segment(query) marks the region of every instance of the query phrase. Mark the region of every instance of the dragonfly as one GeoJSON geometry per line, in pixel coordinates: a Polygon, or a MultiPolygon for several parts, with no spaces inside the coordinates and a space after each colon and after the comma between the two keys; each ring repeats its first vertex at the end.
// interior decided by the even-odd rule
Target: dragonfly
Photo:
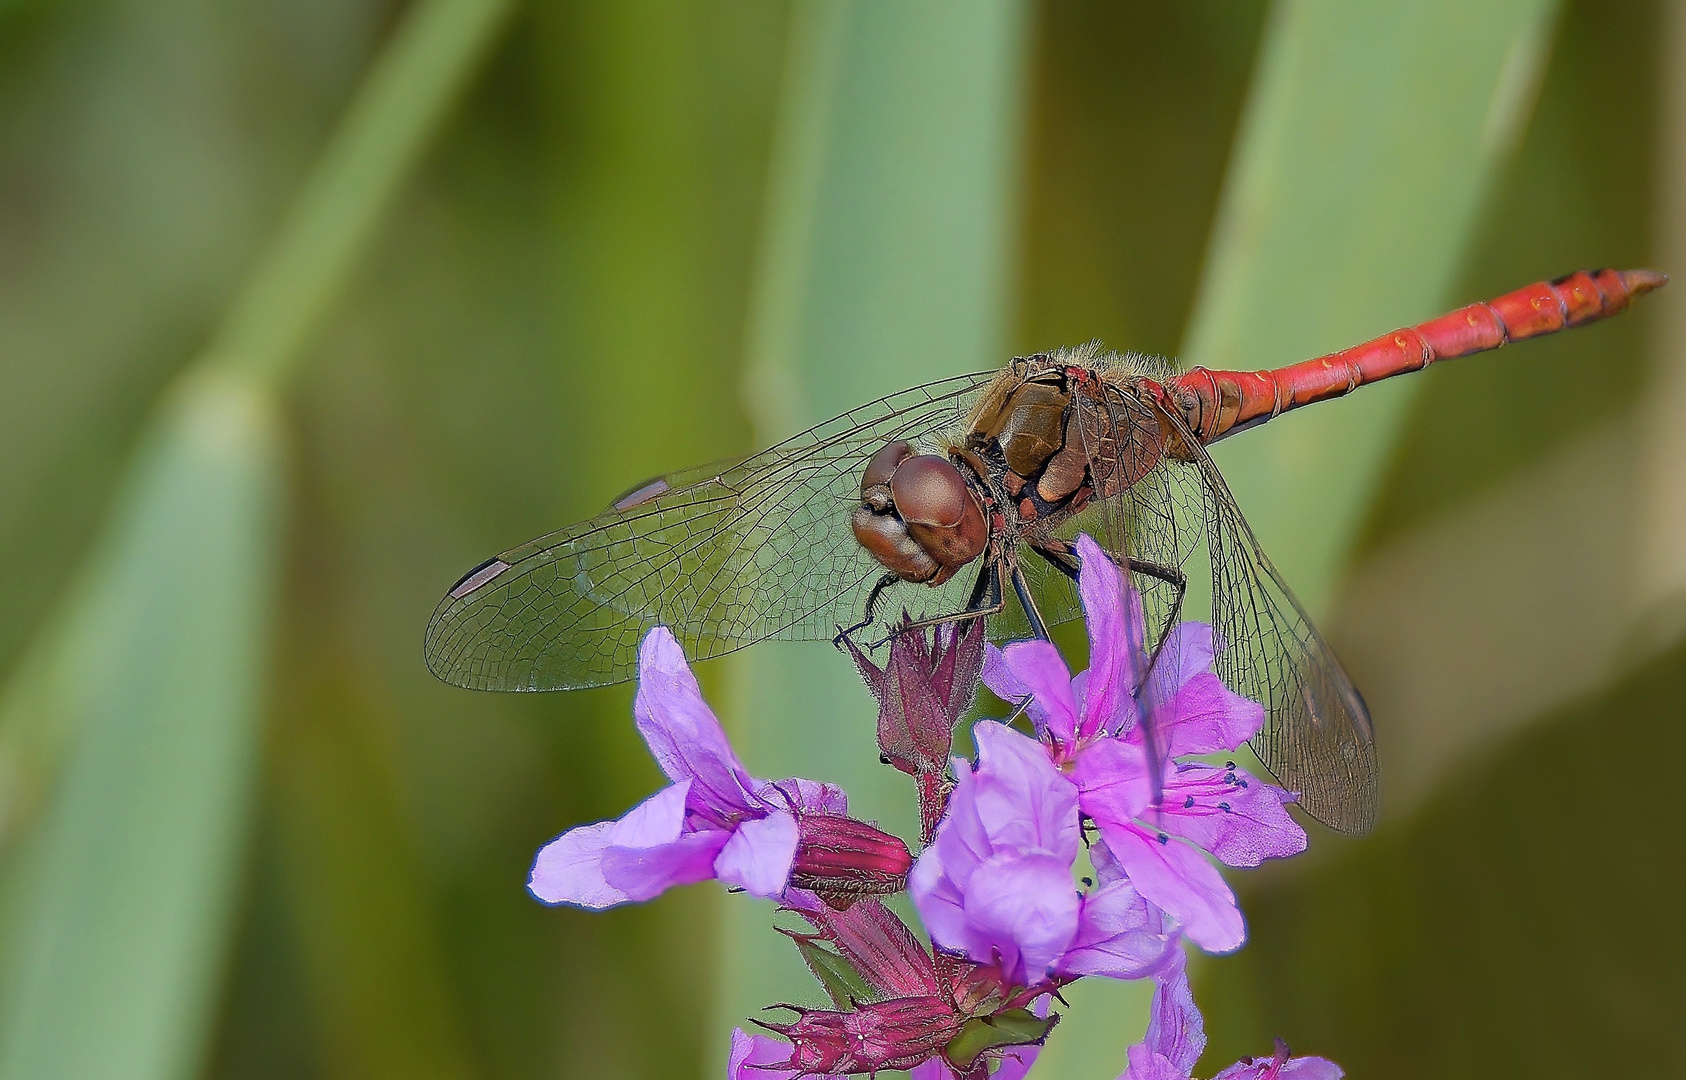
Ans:
{"type": "Polygon", "coordinates": [[[483,690],[534,691],[602,686],[635,677],[638,644],[649,627],[668,625],[693,661],[715,657],[767,639],[834,640],[878,624],[887,630],[988,618],[995,639],[1038,634],[1080,614],[1074,538],[1086,532],[1130,575],[1161,647],[1199,584],[1217,643],[1214,669],[1230,690],[1264,704],[1267,718],[1250,749],[1311,817],[1336,831],[1358,834],[1372,829],[1380,808],[1375,734],[1367,705],[1338,659],[1259,544],[1206,448],[1295,409],[1428,365],[1611,317],[1668,279],[1657,271],[1600,269],[1543,281],[1323,357],[1265,371],[1177,370],[1163,360],[1084,347],[1016,358],[1002,369],[938,380],[862,405],[742,460],[672,473],[636,486],[597,517],[503,552],[470,570],[447,591],[426,628],[425,656],[430,670],[447,683],[483,690]]]}

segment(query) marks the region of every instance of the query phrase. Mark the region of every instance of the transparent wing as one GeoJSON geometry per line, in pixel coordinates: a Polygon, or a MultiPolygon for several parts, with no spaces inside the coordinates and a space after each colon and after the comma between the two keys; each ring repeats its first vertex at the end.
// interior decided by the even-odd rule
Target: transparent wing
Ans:
{"type": "MultiPolygon", "coordinates": [[[[938,436],[959,424],[992,371],[942,380],[861,406],[738,463],[687,470],[636,488],[601,516],[503,553],[464,576],[439,604],[426,631],[426,658],[431,671],[447,682],[476,689],[543,690],[608,685],[635,676],[637,645],[649,626],[669,625],[693,660],[717,656],[768,638],[825,639],[859,618],[883,570],[855,541],[849,524],[866,458],[887,440],[906,439],[935,452],[938,436]]],[[[920,613],[958,611],[970,586],[969,574],[941,588],[910,587],[898,598],[920,613]]]]}
{"type": "MultiPolygon", "coordinates": [[[[1210,619],[1219,647],[1215,670],[1229,688],[1266,706],[1266,724],[1249,745],[1281,785],[1300,793],[1299,804],[1314,818],[1336,831],[1361,834],[1374,826],[1379,808],[1378,770],[1372,727],[1365,703],[1341,665],[1259,545],[1216,466],[1177,416],[1115,391],[1109,390],[1104,418],[1083,434],[1096,477],[1136,478],[1120,494],[1095,502],[1058,531],[1067,538],[1086,531],[1111,551],[1186,574],[1187,596],[1178,617],[1210,619]],[[1180,461],[1154,452],[1135,458],[1138,447],[1158,444],[1166,428],[1182,437],[1190,461],[1180,461]]],[[[1138,569],[1131,577],[1143,595],[1150,633],[1156,642],[1172,617],[1177,591],[1173,584],[1138,569]]],[[[1075,594],[1066,582],[1048,580],[1039,598],[1061,618],[1075,608],[1075,594]]]]}
{"type": "Polygon", "coordinates": [[[1260,760],[1287,789],[1300,792],[1299,803],[1312,817],[1338,832],[1360,834],[1374,828],[1379,812],[1379,774],[1373,730],[1367,705],[1345,670],[1261,548],[1216,467],[1202,446],[1189,437],[1206,491],[1212,577],[1214,626],[1223,645],[1216,671],[1234,691],[1267,705],[1267,724],[1249,743],[1260,760]]]}

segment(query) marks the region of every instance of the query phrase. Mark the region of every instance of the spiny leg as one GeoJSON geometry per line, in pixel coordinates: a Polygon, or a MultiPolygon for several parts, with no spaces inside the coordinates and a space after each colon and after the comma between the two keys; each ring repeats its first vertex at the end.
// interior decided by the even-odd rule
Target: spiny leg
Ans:
{"type": "MultiPolygon", "coordinates": [[[[996,563],[987,560],[982,565],[976,582],[964,610],[952,614],[911,621],[893,631],[890,637],[898,633],[986,618],[1000,613],[1005,606],[1000,583],[999,569],[996,563]]],[[[887,637],[873,646],[882,645],[891,638],[887,637]]]]}
{"type": "MultiPolygon", "coordinates": [[[[1140,572],[1170,584],[1175,590],[1174,601],[1150,654],[1149,662],[1137,690],[1138,697],[1154,669],[1171,631],[1177,623],[1187,590],[1187,579],[1180,569],[1145,560],[1120,555],[1102,548],[1110,559],[1128,572],[1133,571],[1140,572]]],[[[1032,545],[1033,549],[1049,563],[1076,583],[1080,577],[1080,564],[1068,544],[1063,547],[1032,545]]]]}
{"type": "Polygon", "coordinates": [[[838,627],[838,633],[832,638],[833,645],[840,648],[844,640],[853,640],[853,635],[872,625],[875,620],[875,608],[883,592],[901,580],[897,574],[887,573],[876,583],[867,597],[863,619],[847,628],[838,627]]]}
{"type": "Polygon", "coordinates": [[[1034,600],[1020,566],[1015,562],[1011,568],[1011,579],[1013,587],[1035,636],[1045,641],[1051,641],[1051,637],[1045,622],[1034,600]]]}

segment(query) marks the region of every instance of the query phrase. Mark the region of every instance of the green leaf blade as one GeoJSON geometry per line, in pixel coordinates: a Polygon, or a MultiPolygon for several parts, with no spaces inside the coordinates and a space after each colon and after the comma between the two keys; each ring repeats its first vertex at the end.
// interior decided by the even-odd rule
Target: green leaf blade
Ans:
{"type": "Polygon", "coordinates": [[[282,488],[278,430],[267,396],[246,380],[220,373],[188,383],[139,458],[103,555],[63,628],[42,696],[64,715],[29,718],[73,731],[71,763],[43,812],[39,844],[21,888],[23,931],[10,954],[0,1076],[175,1077],[193,1072],[208,1023],[246,832],[262,700],[282,488]]]}
{"type": "MultiPolygon", "coordinates": [[[[1185,340],[1184,364],[1252,370],[1314,357],[1437,315],[1456,299],[1448,294],[1468,248],[1482,201],[1527,119],[1547,55],[1556,5],[1548,0],[1514,0],[1476,7],[1438,0],[1423,4],[1283,3],[1273,14],[1210,247],[1199,300],[1185,340]]],[[[1324,607],[1417,384],[1406,379],[1286,417],[1216,447],[1215,456],[1266,548],[1313,613],[1324,607]]]]}

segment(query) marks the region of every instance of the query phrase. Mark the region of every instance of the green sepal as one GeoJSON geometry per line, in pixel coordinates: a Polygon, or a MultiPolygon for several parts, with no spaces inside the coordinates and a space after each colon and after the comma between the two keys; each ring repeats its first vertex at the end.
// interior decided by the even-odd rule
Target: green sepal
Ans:
{"type": "Polygon", "coordinates": [[[841,955],[820,945],[815,940],[793,935],[794,941],[806,965],[826,991],[837,1009],[844,1011],[852,1010],[857,1003],[875,1001],[879,996],[852,965],[841,955]]]}
{"type": "Polygon", "coordinates": [[[944,1055],[957,1069],[969,1068],[983,1052],[992,1048],[1040,1043],[1059,1019],[1058,1013],[1043,1019],[1025,1008],[1002,1010],[990,1016],[972,1018],[963,1023],[958,1034],[944,1048],[944,1055]]]}

